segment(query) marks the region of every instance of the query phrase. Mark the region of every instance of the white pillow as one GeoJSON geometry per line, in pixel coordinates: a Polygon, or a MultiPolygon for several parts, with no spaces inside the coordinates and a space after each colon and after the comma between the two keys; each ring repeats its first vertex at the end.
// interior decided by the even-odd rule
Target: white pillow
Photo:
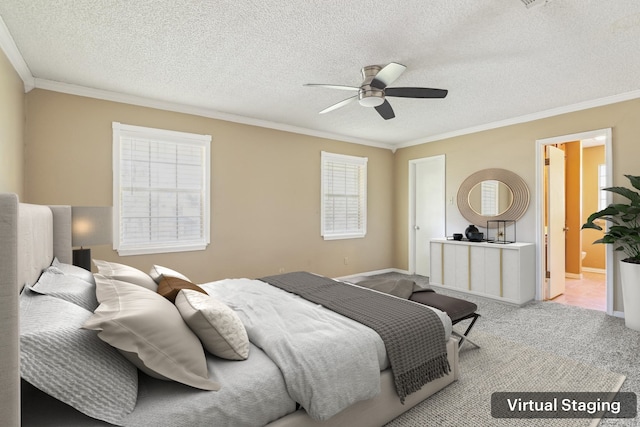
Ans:
{"type": "Polygon", "coordinates": [[[150,276],[135,268],[122,264],[93,259],[93,263],[98,267],[98,273],[109,278],[138,285],[156,292],[157,290],[157,284],[150,276]]]}
{"type": "Polygon", "coordinates": [[[20,297],[20,372],[23,379],[51,396],[89,416],[113,424],[122,425],[123,420],[135,407],[138,391],[138,374],[136,368],[112,347],[100,340],[94,331],[81,329],[82,324],[91,316],[91,312],[67,301],[45,295],[38,295],[25,288],[20,297]]]}
{"type": "Polygon", "coordinates": [[[246,360],[249,353],[249,341],[245,328],[237,314],[230,308],[223,303],[203,293],[188,289],[183,289],[177,295],[175,304],[184,320],[200,339],[207,350],[211,353],[219,357],[232,360],[246,360]]]}
{"type": "Polygon", "coordinates": [[[219,390],[219,384],[209,379],[204,351],[199,340],[184,322],[175,306],[165,298],[140,286],[112,279],[96,274],[97,297],[100,304],[91,318],[84,324],[85,328],[97,330],[100,338],[121,351],[123,355],[144,372],[161,379],[169,379],[204,390],[219,390]]]}
{"type": "Polygon", "coordinates": [[[179,278],[188,282],[192,281],[184,275],[176,271],[169,268],[157,265],[153,265],[150,271],[149,275],[155,282],[159,284],[163,276],[166,277],[174,277],[179,278]]]}

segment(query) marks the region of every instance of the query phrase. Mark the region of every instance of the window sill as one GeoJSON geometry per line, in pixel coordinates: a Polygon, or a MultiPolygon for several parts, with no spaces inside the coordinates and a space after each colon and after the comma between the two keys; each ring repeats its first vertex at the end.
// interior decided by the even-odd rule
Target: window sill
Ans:
{"type": "Polygon", "coordinates": [[[342,234],[328,235],[324,235],[322,236],[324,240],[336,240],[349,239],[353,239],[364,238],[366,235],[366,233],[360,233],[356,234],[342,234]]]}
{"type": "Polygon", "coordinates": [[[195,251],[201,251],[206,250],[208,244],[199,243],[197,244],[193,244],[177,246],[153,246],[133,248],[114,248],[120,256],[126,256],[150,254],[195,251]]]}

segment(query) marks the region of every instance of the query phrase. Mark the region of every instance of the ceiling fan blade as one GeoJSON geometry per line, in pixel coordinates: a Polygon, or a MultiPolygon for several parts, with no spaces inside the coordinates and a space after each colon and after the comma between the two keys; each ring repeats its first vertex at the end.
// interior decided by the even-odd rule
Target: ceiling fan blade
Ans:
{"type": "Polygon", "coordinates": [[[396,87],[392,88],[385,88],[385,96],[403,97],[412,98],[443,98],[447,96],[448,90],[428,88],[412,87],[396,87]]]}
{"type": "Polygon", "coordinates": [[[355,96],[348,98],[333,105],[319,112],[319,114],[323,114],[337,109],[342,107],[354,101],[358,98],[358,95],[355,95],[355,96]]]}
{"type": "Polygon", "coordinates": [[[361,88],[357,87],[341,85],[321,84],[304,84],[304,86],[315,87],[320,87],[333,89],[346,90],[353,91],[357,91],[361,88]]]}
{"type": "Polygon", "coordinates": [[[379,89],[384,89],[394,81],[405,71],[406,67],[404,65],[392,62],[387,65],[380,70],[376,75],[371,82],[370,85],[379,89]]]}
{"type": "Polygon", "coordinates": [[[388,101],[385,100],[383,104],[380,105],[375,107],[375,108],[380,115],[386,120],[388,120],[394,118],[395,116],[394,112],[391,106],[388,101]]]}

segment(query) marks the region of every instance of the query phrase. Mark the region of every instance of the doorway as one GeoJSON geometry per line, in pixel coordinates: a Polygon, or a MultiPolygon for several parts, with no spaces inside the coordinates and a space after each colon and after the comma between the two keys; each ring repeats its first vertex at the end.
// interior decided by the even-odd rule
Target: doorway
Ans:
{"type": "Polygon", "coordinates": [[[445,225],[446,221],[445,171],[445,155],[438,155],[409,161],[409,246],[408,250],[409,256],[409,273],[429,277],[430,273],[430,239],[446,237],[445,225]]]}
{"type": "MultiPolygon", "coordinates": [[[[546,179],[545,153],[548,146],[564,146],[565,151],[571,144],[579,146],[579,161],[569,166],[572,161],[569,154],[567,167],[577,168],[581,178],[578,187],[567,188],[568,193],[572,192],[573,200],[577,199],[579,204],[567,205],[567,215],[561,225],[566,231],[572,231],[572,241],[559,242],[567,247],[567,270],[558,273],[566,277],[566,287],[561,296],[556,296],[552,301],[591,308],[604,307],[608,314],[613,314],[613,277],[607,266],[613,265],[613,250],[610,245],[600,245],[605,254],[605,263],[602,269],[583,268],[585,248],[589,247],[592,240],[581,242],[585,237],[579,228],[588,214],[592,212],[582,212],[582,200],[584,192],[582,186],[582,158],[583,148],[599,144],[604,147],[604,162],[598,172],[602,174],[598,183],[600,187],[612,185],[612,153],[611,128],[536,140],[536,193],[537,197],[536,240],[538,249],[537,266],[538,275],[536,294],[536,300],[549,300],[551,291],[548,277],[552,274],[548,271],[554,267],[548,263],[547,248],[553,238],[548,232],[547,223],[547,210],[545,185],[546,179]],[[604,298],[600,305],[583,302],[596,297],[598,292],[594,292],[594,283],[599,281],[604,288],[603,294],[604,298]],[[567,220],[573,214],[572,224],[567,228],[567,220]]],[[[605,206],[611,203],[612,195],[608,192],[598,192],[598,197],[602,198],[599,203],[605,206]]],[[[554,239],[566,239],[566,235],[554,239]]]]}

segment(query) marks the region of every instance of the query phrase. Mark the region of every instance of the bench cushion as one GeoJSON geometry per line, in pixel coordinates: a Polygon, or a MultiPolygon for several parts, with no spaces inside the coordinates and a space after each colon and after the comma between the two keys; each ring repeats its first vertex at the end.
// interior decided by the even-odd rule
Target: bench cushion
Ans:
{"type": "Polygon", "coordinates": [[[475,303],[460,299],[428,291],[422,291],[420,292],[415,292],[410,296],[410,300],[436,308],[447,313],[451,319],[453,323],[466,317],[472,314],[477,310],[477,306],[475,303]]]}

